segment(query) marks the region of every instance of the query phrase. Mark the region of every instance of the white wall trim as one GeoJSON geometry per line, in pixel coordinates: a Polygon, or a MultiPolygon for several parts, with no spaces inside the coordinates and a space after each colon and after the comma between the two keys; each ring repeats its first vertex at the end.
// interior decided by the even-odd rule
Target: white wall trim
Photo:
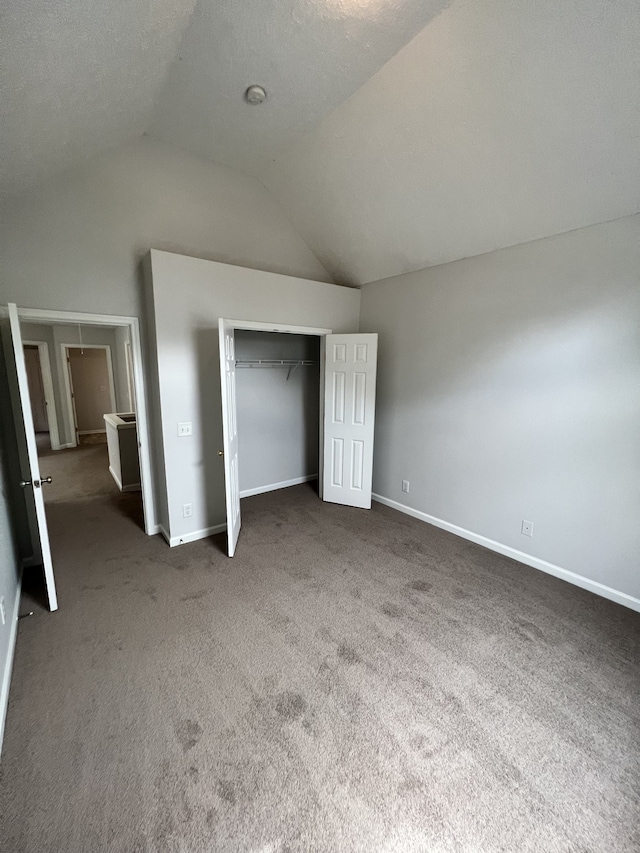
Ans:
{"type": "Polygon", "coordinates": [[[66,449],[70,449],[75,447],[77,446],[73,443],[66,443],[64,444],[60,444],[58,448],[60,450],[66,449]]]}
{"type": "Polygon", "coordinates": [[[240,499],[281,489],[311,481],[318,479],[318,473],[315,474],[307,475],[276,483],[240,491],[240,499]]]}
{"type": "Polygon", "coordinates": [[[16,597],[11,617],[9,641],[0,690],[0,755],[2,749],[8,705],[10,685],[12,673],[17,634],[19,609],[21,598],[22,574],[21,572],[16,591],[16,597]]]}
{"type": "Polygon", "coordinates": [[[187,533],[180,536],[171,537],[164,528],[160,525],[160,531],[171,547],[173,547],[209,537],[226,531],[227,527],[226,523],[222,523],[217,525],[187,533]]]}
{"type": "Polygon", "coordinates": [[[634,610],[640,612],[640,599],[622,592],[543,560],[438,518],[419,511],[393,500],[374,493],[371,498],[380,503],[449,532],[560,579],[634,610]]]}

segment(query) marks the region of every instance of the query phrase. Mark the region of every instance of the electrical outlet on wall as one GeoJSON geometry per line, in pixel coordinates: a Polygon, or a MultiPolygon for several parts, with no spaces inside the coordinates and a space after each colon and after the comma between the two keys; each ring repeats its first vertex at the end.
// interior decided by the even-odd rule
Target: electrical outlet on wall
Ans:
{"type": "Polygon", "coordinates": [[[533,523],[529,521],[522,520],[521,531],[522,534],[531,537],[533,536],[533,523]]]}
{"type": "Polygon", "coordinates": [[[409,493],[410,488],[410,484],[408,480],[402,480],[402,492],[407,493],[409,493]]]}
{"type": "Polygon", "coordinates": [[[192,503],[187,503],[183,504],[183,517],[187,518],[192,516],[193,514],[193,510],[192,503]]]}

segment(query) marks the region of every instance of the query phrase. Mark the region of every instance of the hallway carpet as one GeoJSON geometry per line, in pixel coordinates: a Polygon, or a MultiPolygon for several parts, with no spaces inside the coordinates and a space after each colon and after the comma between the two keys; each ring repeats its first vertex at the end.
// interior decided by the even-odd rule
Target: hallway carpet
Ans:
{"type": "Polygon", "coordinates": [[[53,615],[39,609],[20,624],[0,780],[0,849],[14,853],[156,852],[371,853],[534,851],[625,853],[640,850],[640,615],[377,504],[370,512],[323,504],[307,485],[243,500],[243,527],[235,559],[224,557],[222,536],[170,549],[158,537],[146,538],[135,519],[136,507],[126,495],[52,504],[49,509],[61,609],[53,615]]]}
{"type": "Polygon", "coordinates": [[[52,483],[43,485],[43,492],[46,503],[69,502],[104,495],[118,496],[119,490],[109,471],[109,461],[107,444],[101,443],[57,451],[42,448],[38,450],[40,472],[43,477],[51,476],[52,483]]]}

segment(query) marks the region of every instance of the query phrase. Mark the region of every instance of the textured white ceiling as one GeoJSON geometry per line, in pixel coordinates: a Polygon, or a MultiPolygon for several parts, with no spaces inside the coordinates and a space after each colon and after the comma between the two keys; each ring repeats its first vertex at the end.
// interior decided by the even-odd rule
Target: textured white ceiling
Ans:
{"type": "Polygon", "coordinates": [[[450,2],[450,0],[280,0],[276,3],[263,0],[200,0],[195,10],[150,125],[150,133],[168,143],[220,162],[256,174],[283,148],[346,99],[450,2]],[[260,106],[247,106],[242,97],[246,88],[255,82],[267,89],[268,99],[260,106]]]}
{"type": "Polygon", "coordinates": [[[0,185],[5,192],[18,191],[38,180],[142,133],[148,125],[152,110],[196,0],[19,0],[3,0],[0,15],[0,185]]]}
{"type": "Polygon", "coordinates": [[[337,280],[361,283],[523,242],[637,212],[640,207],[640,2],[633,0],[456,0],[382,69],[313,130],[282,153],[263,178],[312,249],[337,280]]]}
{"type": "Polygon", "coordinates": [[[338,280],[361,283],[637,212],[640,198],[640,3],[636,0],[335,0],[148,0],[5,0],[0,11],[0,186],[12,192],[147,131],[176,146],[262,177],[318,257],[338,280]],[[241,97],[250,83],[264,84],[269,94],[265,104],[251,108],[241,97]]]}

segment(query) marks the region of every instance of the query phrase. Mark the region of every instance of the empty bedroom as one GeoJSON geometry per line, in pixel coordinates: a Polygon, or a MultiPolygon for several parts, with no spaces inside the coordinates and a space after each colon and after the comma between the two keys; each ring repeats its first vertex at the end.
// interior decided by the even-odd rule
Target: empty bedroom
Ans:
{"type": "Polygon", "coordinates": [[[6,0],[0,20],[0,851],[25,853],[638,853],[640,841],[640,8],[635,0],[277,0],[113,0],[6,0]]]}

